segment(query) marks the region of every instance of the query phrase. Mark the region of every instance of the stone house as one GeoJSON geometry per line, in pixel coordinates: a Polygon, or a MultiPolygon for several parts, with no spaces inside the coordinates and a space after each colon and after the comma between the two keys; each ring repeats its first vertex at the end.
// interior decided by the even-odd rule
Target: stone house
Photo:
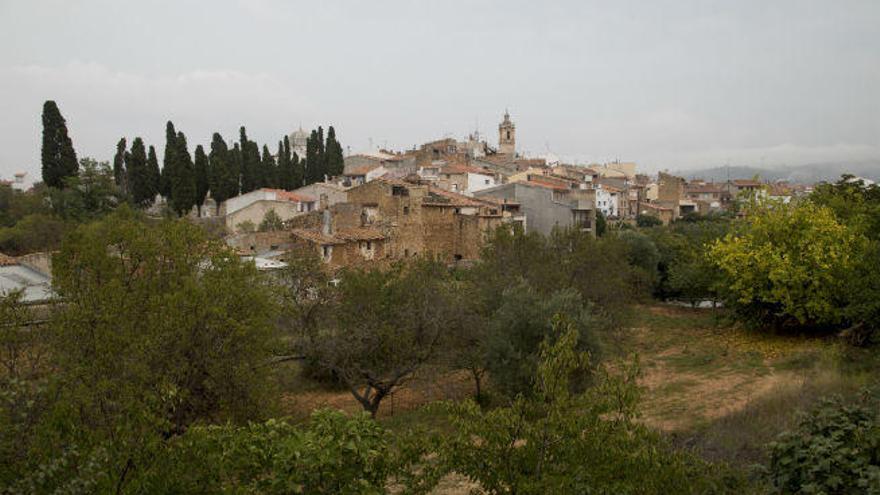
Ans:
{"type": "Polygon", "coordinates": [[[554,228],[577,228],[595,234],[595,191],[591,189],[581,189],[572,183],[553,179],[549,177],[534,176],[526,181],[511,182],[475,193],[476,199],[494,199],[509,201],[518,205],[518,213],[525,216],[526,232],[537,232],[548,236],[554,228]]]}
{"type": "Polygon", "coordinates": [[[336,204],[347,201],[347,188],[331,182],[319,182],[304,186],[292,191],[295,194],[306,197],[314,198],[317,200],[316,209],[320,210],[336,204]]]}
{"type": "Polygon", "coordinates": [[[348,190],[348,202],[333,205],[321,216],[317,212],[293,220],[294,235],[314,245],[321,245],[321,254],[331,254],[328,262],[335,266],[344,266],[365,258],[374,262],[400,259],[420,255],[430,255],[446,261],[470,260],[477,259],[490,233],[502,223],[512,221],[516,205],[502,205],[495,201],[485,201],[448,191],[417,181],[381,178],[348,190]],[[347,244],[358,242],[357,250],[347,244]],[[332,261],[338,251],[346,252],[332,261]],[[361,258],[355,256],[359,251],[361,258]]]}
{"type": "Polygon", "coordinates": [[[249,222],[255,226],[259,225],[269,211],[274,211],[283,222],[297,216],[314,210],[316,206],[315,198],[279,189],[261,188],[229,199],[223,202],[219,209],[219,216],[223,217],[228,231],[233,232],[240,230],[240,226],[245,225],[249,222]]]}

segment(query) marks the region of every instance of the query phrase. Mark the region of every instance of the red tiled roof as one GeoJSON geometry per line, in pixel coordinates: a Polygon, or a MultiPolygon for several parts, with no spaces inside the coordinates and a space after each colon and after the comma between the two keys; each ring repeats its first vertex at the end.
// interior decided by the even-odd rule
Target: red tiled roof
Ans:
{"type": "Polygon", "coordinates": [[[347,241],[378,240],[384,240],[385,238],[384,234],[377,229],[365,228],[349,228],[347,229],[341,229],[333,234],[336,238],[347,241]]]}
{"type": "Polygon", "coordinates": [[[316,199],[306,195],[299,194],[281,189],[263,188],[261,190],[269,192],[274,192],[279,200],[297,202],[312,202],[316,201],[316,199]]]}
{"type": "Polygon", "coordinates": [[[530,177],[528,181],[524,183],[551,189],[559,191],[568,191],[572,188],[566,187],[560,184],[548,181],[543,181],[538,178],[530,177]]]}
{"type": "Polygon", "coordinates": [[[739,179],[731,181],[737,186],[746,187],[759,187],[763,185],[761,182],[753,180],[747,179],[739,179]]]}
{"type": "Polygon", "coordinates": [[[471,173],[491,176],[495,175],[491,171],[481,168],[460,164],[450,164],[445,166],[441,167],[440,172],[442,174],[460,174],[471,173]]]}
{"type": "Polygon", "coordinates": [[[319,230],[305,229],[295,229],[291,231],[293,236],[318,244],[327,245],[325,244],[337,245],[352,241],[362,241],[383,240],[386,238],[379,230],[367,228],[350,228],[343,229],[328,235],[319,230]]]}
{"type": "Polygon", "coordinates": [[[342,244],[344,242],[331,235],[325,235],[321,230],[297,229],[293,229],[291,232],[293,236],[312,242],[319,244],[342,244]]]}
{"type": "Polygon", "coordinates": [[[714,184],[688,184],[685,189],[686,193],[722,193],[722,188],[714,184]]]}

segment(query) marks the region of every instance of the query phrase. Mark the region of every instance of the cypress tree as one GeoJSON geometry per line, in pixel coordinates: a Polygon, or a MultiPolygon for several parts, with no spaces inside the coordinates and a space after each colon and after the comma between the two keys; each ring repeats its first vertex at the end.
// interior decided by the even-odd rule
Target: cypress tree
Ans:
{"type": "Polygon", "coordinates": [[[124,192],[128,192],[125,164],[125,157],[127,145],[126,139],[122,137],[117,144],[116,151],[113,162],[113,172],[115,184],[124,192]]]}
{"type": "Polygon", "coordinates": [[[292,181],[292,188],[297,189],[305,185],[305,160],[301,160],[299,156],[294,152],[291,157],[292,181]]]}
{"type": "Polygon", "coordinates": [[[132,200],[136,206],[146,206],[152,199],[149,173],[147,165],[147,155],[143,140],[137,136],[132,143],[131,152],[126,155],[127,160],[125,164],[128,171],[128,180],[131,192],[132,200]]]}
{"type": "Polygon", "coordinates": [[[194,161],[196,192],[196,203],[200,213],[209,189],[209,160],[203,149],[202,145],[198,145],[195,150],[194,161]]]}
{"type": "Polygon", "coordinates": [[[42,116],[43,136],[41,153],[42,175],[43,181],[48,187],[63,188],[65,179],[69,177],[77,175],[78,171],[77,157],[67,130],[66,122],[54,101],[49,100],[44,103],[42,116]]]}
{"type": "Polygon", "coordinates": [[[265,181],[262,175],[260,154],[259,149],[256,143],[248,140],[244,125],[240,129],[240,135],[239,150],[241,157],[240,167],[241,175],[241,192],[246,193],[262,187],[265,181]]]}
{"type": "Polygon", "coordinates": [[[267,145],[263,145],[261,163],[261,175],[263,179],[262,185],[265,187],[275,188],[279,187],[278,182],[278,177],[276,161],[275,160],[270,153],[267,145]]]}
{"type": "Polygon", "coordinates": [[[174,174],[173,170],[175,165],[175,152],[177,148],[176,141],[177,134],[172,122],[168,121],[166,125],[166,139],[159,191],[165,198],[170,198],[171,190],[171,179],[174,174]]]}
{"type": "Polygon", "coordinates": [[[176,148],[174,151],[174,166],[171,177],[171,204],[173,209],[181,216],[188,214],[196,203],[196,179],[194,165],[187,148],[186,139],[182,132],[178,132],[175,142],[176,148]]]}
{"type": "Polygon", "coordinates": [[[150,195],[149,202],[152,203],[155,199],[156,195],[160,193],[161,175],[156,152],[154,146],[150,145],[149,148],[147,167],[149,179],[149,189],[150,195]]]}
{"type": "Polygon", "coordinates": [[[306,149],[306,161],[304,167],[305,170],[304,185],[307,185],[316,182],[316,178],[321,176],[323,172],[321,160],[321,154],[319,150],[319,140],[317,130],[312,130],[307,142],[306,149]]]}
{"type": "Polygon", "coordinates": [[[330,126],[328,131],[324,153],[325,153],[325,170],[328,175],[333,176],[337,176],[342,174],[344,169],[344,158],[341,144],[337,141],[334,127],[330,126]]]}
{"type": "Polygon", "coordinates": [[[277,162],[277,177],[278,187],[285,190],[291,190],[292,181],[289,157],[285,148],[283,140],[278,141],[277,162]]]}
{"type": "Polygon", "coordinates": [[[233,156],[227,145],[219,133],[214,133],[212,140],[210,153],[208,158],[209,162],[208,173],[209,185],[212,196],[217,203],[217,207],[227,199],[238,195],[239,179],[237,172],[233,168],[233,156]]]}
{"type": "Polygon", "coordinates": [[[234,143],[233,148],[230,152],[230,164],[231,170],[236,176],[238,194],[243,194],[250,191],[245,191],[241,181],[243,164],[242,153],[238,143],[234,143]]]}

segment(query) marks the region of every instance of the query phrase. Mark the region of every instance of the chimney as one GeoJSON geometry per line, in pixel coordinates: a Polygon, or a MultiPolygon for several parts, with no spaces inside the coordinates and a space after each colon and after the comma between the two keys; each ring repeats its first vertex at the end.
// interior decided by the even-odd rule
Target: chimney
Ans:
{"type": "Polygon", "coordinates": [[[329,209],[324,209],[322,213],[323,214],[322,231],[323,235],[332,235],[332,230],[331,213],[329,209]]]}

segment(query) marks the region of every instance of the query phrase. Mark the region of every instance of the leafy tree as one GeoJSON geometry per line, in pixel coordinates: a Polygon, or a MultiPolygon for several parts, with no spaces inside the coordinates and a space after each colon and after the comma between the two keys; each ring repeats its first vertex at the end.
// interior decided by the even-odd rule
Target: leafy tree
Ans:
{"type": "Polygon", "coordinates": [[[867,185],[851,176],[845,174],[839,181],[833,184],[818,184],[809,199],[812,203],[832,209],[838,221],[874,239],[880,239],[880,188],[875,184],[867,185]]]}
{"type": "Polygon", "coordinates": [[[124,163],[127,145],[125,138],[123,136],[117,144],[117,150],[113,162],[113,172],[115,184],[124,191],[127,191],[127,172],[125,168],[125,163],[124,163]]]}
{"type": "Polygon", "coordinates": [[[313,413],[309,421],[303,424],[274,420],[242,426],[201,426],[193,428],[181,437],[143,480],[143,492],[148,493],[250,493],[283,494],[295,493],[326,494],[385,493],[391,476],[396,472],[395,457],[387,431],[365,414],[349,417],[338,411],[320,410],[313,413]],[[201,462],[193,463],[196,458],[201,462]]]}
{"type": "Polygon", "coordinates": [[[552,339],[553,315],[563,315],[577,331],[577,349],[591,352],[595,357],[600,354],[596,330],[595,318],[583,303],[578,293],[572,289],[564,289],[545,297],[522,281],[503,292],[501,305],[490,318],[487,343],[486,366],[495,386],[510,398],[529,392],[536,377],[540,346],[545,340],[552,339]]]}
{"type": "Polygon", "coordinates": [[[209,160],[202,146],[198,145],[195,150],[194,165],[196,193],[196,203],[200,213],[210,187],[209,180],[209,160]]]}
{"type": "Polygon", "coordinates": [[[659,226],[663,224],[659,218],[649,215],[638,215],[636,218],[636,223],[638,227],[643,228],[647,228],[659,226]]]}
{"type": "Polygon", "coordinates": [[[196,176],[193,162],[188,150],[185,135],[180,131],[175,140],[175,146],[178,148],[174,151],[175,165],[172,170],[171,181],[171,205],[174,210],[179,216],[183,216],[189,213],[196,204],[197,198],[197,193],[196,176]]]}
{"type": "Polygon", "coordinates": [[[107,162],[99,162],[85,156],[80,162],[80,171],[77,176],[68,177],[65,181],[65,188],[61,190],[50,190],[50,197],[53,208],[60,217],[80,221],[90,220],[107,214],[121,202],[121,194],[114,181],[112,170],[107,162]]]}
{"type": "Polygon", "coordinates": [[[33,462],[48,466],[77,449],[84,456],[94,455],[110,486],[89,491],[121,491],[147,467],[167,442],[186,431],[193,423],[206,420],[242,422],[265,415],[268,396],[265,364],[271,345],[272,300],[254,267],[242,262],[222,244],[206,239],[201,229],[184,221],[167,220],[157,225],[140,221],[131,210],[123,208],[101,221],[80,227],[65,240],[53,264],[53,287],[65,301],[51,323],[53,365],[59,391],[52,416],[44,428],[49,448],[35,453],[33,462]],[[62,420],[65,428],[54,427],[62,420]]]}
{"type": "Polygon", "coordinates": [[[386,270],[377,268],[349,271],[341,277],[339,298],[333,312],[333,321],[326,325],[317,336],[306,336],[300,339],[306,345],[313,345],[306,352],[325,369],[335,374],[348,388],[365,410],[375,416],[383,399],[403,384],[425,363],[436,356],[443,334],[444,312],[451,310],[445,300],[445,268],[438,263],[420,260],[407,264],[398,264],[386,270]]]}
{"type": "Polygon", "coordinates": [[[596,210],[596,236],[599,237],[604,236],[607,229],[607,220],[604,214],[601,210],[596,210]]]}
{"type": "Polygon", "coordinates": [[[483,492],[491,494],[598,493],[635,493],[656,494],[679,493],[710,493],[724,491],[724,472],[708,465],[689,454],[675,452],[657,435],[633,420],[638,396],[636,385],[638,366],[627,366],[621,378],[601,373],[596,386],[575,393],[570,378],[584,374],[589,368],[589,356],[578,351],[580,338],[574,326],[563,317],[556,317],[546,338],[540,345],[532,390],[528,395],[517,397],[510,406],[484,410],[471,401],[442,405],[449,416],[452,428],[438,438],[438,465],[432,475],[435,479],[446,472],[457,472],[478,483],[483,492]]]}
{"type": "Polygon", "coordinates": [[[41,156],[43,181],[48,187],[63,188],[65,178],[76,175],[78,168],[77,158],[67,129],[66,122],[54,101],[48,99],[44,104],[42,113],[43,133],[41,156]]]}
{"type": "Polygon", "coordinates": [[[709,253],[711,261],[721,270],[730,294],[729,303],[745,314],[765,323],[807,326],[836,325],[844,321],[843,308],[846,304],[847,285],[854,275],[852,271],[857,261],[857,254],[864,244],[862,238],[836,220],[830,209],[809,203],[790,205],[778,203],[766,203],[752,208],[749,212],[742,233],[729,234],[722,240],[716,241],[709,253]]]}
{"type": "Polygon", "coordinates": [[[33,252],[54,250],[59,246],[68,226],[67,222],[56,216],[43,213],[34,213],[24,217],[11,227],[0,228],[0,251],[12,255],[19,255],[33,252]]]}
{"type": "Polygon", "coordinates": [[[838,398],[825,400],[809,413],[802,415],[796,429],[784,433],[774,442],[769,445],[770,460],[766,470],[767,477],[779,493],[805,494],[812,493],[844,494],[849,493],[880,494],[880,420],[876,403],[846,404],[838,398]]]}
{"type": "Polygon", "coordinates": [[[147,205],[152,202],[153,198],[152,191],[151,177],[147,161],[147,153],[142,139],[138,137],[133,140],[131,151],[126,157],[126,168],[128,172],[130,189],[133,202],[137,205],[142,207],[147,205]]]}
{"type": "Polygon", "coordinates": [[[284,225],[281,219],[274,209],[270,209],[265,215],[258,228],[259,232],[263,232],[276,231],[283,230],[284,225]]]}

